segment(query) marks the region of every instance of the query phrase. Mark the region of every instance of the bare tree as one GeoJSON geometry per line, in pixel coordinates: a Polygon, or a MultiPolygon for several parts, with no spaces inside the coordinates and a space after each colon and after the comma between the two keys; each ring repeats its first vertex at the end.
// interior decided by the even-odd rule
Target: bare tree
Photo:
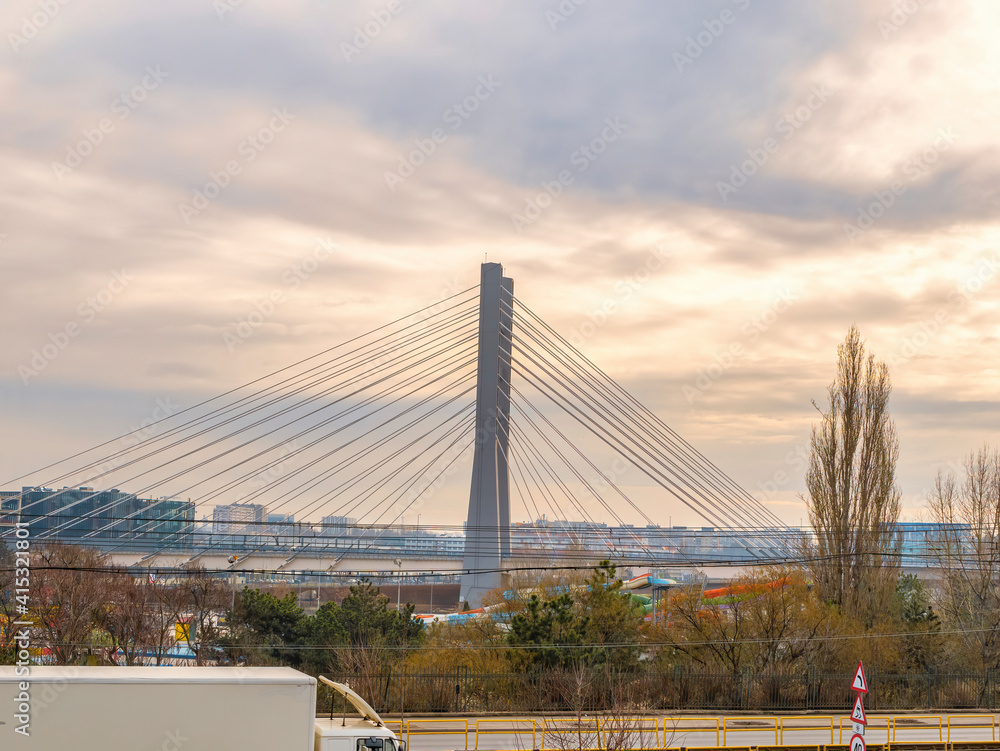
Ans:
{"type": "Polygon", "coordinates": [[[664,642],[674,650],[688,656],[692,663],[714,670],[723,670],[734,678],[748,671],[756,675],[778,673],[785,668],[796,668],[815,659],[818,648],[833,627],[828,609],[819,605],[809,591],[803,572],[792,568],[767,567],[751,569],[730,586],[728,594],[706,602],[700,587],[676,590],[668,600],[666,614],[670,625],[663,634],[664,642]]]}
{"type": "Polygon", "coordinates": [[[67,545],[54,545],[37,551],[31,579],[32,601],[37,616],[36,623],[56,662],[63,665],[77,662],[84,650],[93,643],[91,636],[100,610],[104,605],[109,578],[100,555],[96,550],[67,545]]]}
{"type": "Polygon", "coordinates": [[[956,631],[961,642],[960,657],[971,662],[971,667],[1000,668],[1000,450],[984,447],[966,456],[964,463],[964,477],[960,484],[953,474],[938,472],[928,500],[931,517],[942,526],[933,547],[941,572],[940,610],[945,620],[956,631]]]}
{"type": "Polygon", "coordinates": [[[171,603],[174,610],[173,614],[178,622],[187,621],[187,643],[194,653],[197,665],[204,665],[208,646],[218,635],[218,617],[230,602],[230,590],[223,580],[207,572],[200,566],[190,567],[190,573],[186,574],[176,586],[175,596],[166,601],[171,603]]]}
{"type": "Polygon", "coordinates": [[[154,660],[156,665],[161,665],[176,642],[176,636],[177,610],[176,603],[180,596],[178,589],[175,585],[162,578],[151,579],[149,586],[151,596],[148,639],[148,648],[149,656],[154,660]]]}
{"type": "Polygon", "coordinates": [[[106,605],[99,612],[98,623],[108,634],[115,651],[121,650],[127,665],[145,664],[147,657],[152,657],[160,665],[163,657],[174,642],[173,632],[174,618],[168,599],[171,590],[148,575],[136,576],[126,568],[116,568],[106,594],[106,605]]]}
{"type": "Polygon", "coordinates": [[[808,511],[816,536],[811,570],[823,598],[841,606],[845,613],[870,626],[891,602],[898,574],[899,537],[896,526],[899,517],[901,493],[894,478],[900,445],[888,410],[891,384],[887,365],[866,352],[859,330],[852,325],[843,344],[838,347],[837,377],[828,390],[828,406],[819,425],[812,430],[810,460],[806,478],[808,511]]]}
{"type": "Polygon", "coordinates": [[[95,623],[108,634],[113,653],[122,650],[127,666],[141,664],[147,638],[149,615],[148,606],[150,598],[142,583],[138,581],[125,569],[117,568],[112,573],[106,590],[104,607],[98,610],[95,623]]]}
{"type": "Polygon", "coordinates": [[[15,648],[14,638],[16,630],[5,626],[17,620],[16,582],[20,578],[23,584],[23,578],[17,576],[16,558],[12,549],[8,547],[4,540],[0,538],[0,664],[13,663],[15,648]]]}

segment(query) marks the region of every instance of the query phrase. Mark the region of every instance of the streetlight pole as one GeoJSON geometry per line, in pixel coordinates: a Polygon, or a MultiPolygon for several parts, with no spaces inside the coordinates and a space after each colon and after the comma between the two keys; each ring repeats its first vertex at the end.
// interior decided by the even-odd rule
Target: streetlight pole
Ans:
{"type": "Polygon", "coordinates": [[[398,578],[397,579],[397,612],[401,611],[400,610],[401,588],[401,567],[402,563],[401,559],[397,558],[394,561],[397,567],[398,578]]]}

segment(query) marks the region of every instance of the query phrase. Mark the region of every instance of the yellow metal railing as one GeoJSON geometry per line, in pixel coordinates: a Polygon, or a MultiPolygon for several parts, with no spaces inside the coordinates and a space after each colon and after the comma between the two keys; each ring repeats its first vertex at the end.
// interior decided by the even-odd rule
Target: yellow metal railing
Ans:
{"type": "Polygon", "coordinates": [[[997,748],[997,740],[983,740],[981,741],[953,741],[950,745],[954,751],[977,751],[977,749],[982,749],[985,751],[992,751],[997,748]]]}
{"type": "Polygon", "coordinates": [[[943,724],[941,715],[906,715],[904,716],[895,716],[891,718],[892,733],[891,740],[892,744],[896,742],[897,729],[901,731],[908,730],[915,731],[932,730],[934,727],[933,722],[937,721],[937,728],[939,732],[939,742],[943,742],[943,724]],[[899,720],[917,721],[915,720],[927,720],[931,722],[918,725],[911,725],[909,721],[899,727],[899,720]]]}
{"type": "Polygon", "coordinates": [[[666,747],[678,733],[714,733],[716,741],[716,746],[720,746],[721,734],[721,728],[720,719],[716,717],[663,717],[662,722],[663,743],[666,747]]]}
{"type": "MultiPolygon", "coordinates": [[[[869,743],[877,743],[870,734],[874,731],[885,731],[885,739],[884,743],[889,743],[891,739],[892,723],[892,718],[884,716],[874,716],[870,715],[867,717],[868,723],[866,729],[865,740],[869,743]]],[[[845,744],[844,737],[845,725],[848,732],[848,741],[852,732],[852,721],[850,717],[840,717],[838,743],[845,744]]]]}
{"type": "MultiPolygon", "coordinates": [[[[600,718],[590,718],[578,720],[570,718],[544,718],[542,722],[541,741],[537,749],[546,749],[546,736],[554,736],[560,740],[570,737],[574,737],[575,747],[582,746],[587,748],[598,747],[600,736],[600,718]],[[591,739],[598,743],[590,743],[591,739]]],[[[566,744],[557,742],[556,748],[563,748],[566,744]]]]}
{"type": "Polygon", "coordinates": [[[779,717],[780,744],[785,745],[785,732],[816,731],[824,731],[829,730],[830,736],[830,743],[834,744],[835,731],[834,716],[803,716],[799,717],[779,717]]]}
{"type": "Polygon", "coordinates": [[[605,748],[646,749],[651,747],[645,741],[651,736],[654,741],[652,747],[661,747],[659,719],[642,717],[603,718],[600,723],[600,741],[599,745],[605,748]]]}
{"type": "MultiPolygon", "coordinates": [[[[722,751],[785,751],[839,751],[846,748],[846,744],[815,744],[793,745],[778,744],[774,745],[759,744],[747,746],[665,746],[643,747],[644,751],[722,751]]],[[[997,741],[984,740],[982,741],[957,741],[953,743],[928,741],[889,743],[870,743],[867,747],[873,751],[892,751],[893,746],[903,746],[910,751],[914,749],[925,749],[929,751],[942,751],[942,747],[947,751],[996,751],[997,741]]],[[[573,747],[573,751],[608,751],[607,747],[597,746],[591,746],[583,748],[573,747]]],[[[504,751],[527,751],[524,747],[504,751]]]]}
{"type": "Polygon", "coordinates": [[[728,746],[728,733],[765,732],[770,732],[773,730],[775,742],[774,745],[779,745],[779,718],[775,717],[758,716],[756,717],[727,717],[723,718],[723,745],[728,746]],[[733,725],[738,722],[745,723],[759,723],[749,727],[734,727],[733,725]]]}
{"type": "Polygon", "coordinates": [[[411,736],[438,735],[446,736],[457,735],[463,736],[463,750],[468,751],[469,720],[465,719],[420,719],[406,721],[406,740],[409,747],[411,736]],[[433,726],[450,725],[451,729],[438,727],[432,730],[425,730],[423,726],[433,726]]]}
{"type": "MultiPolygon", "coordinates": [[[[412,736],[462,736],[464,741],[446,747],[467,751],[483,751],[490,736],[514,736],[514,744],[520,748],[555,751],[568,745],[601,751],[611,748],[630,748],[648,751],[685,747],[688,751],[725,748],[731,751],[765,749],[771,742],[754,742],[746,746],[728,746],[731,734],[761,733],[774,738],[773,745],[789,749],[820,749],[827,742],[785,745],[802,732],[830,732],[830,745],[834,745],[839,729],[839,745],[843,746],[851,728],[851,718],[827,715],[801,716],[661,717],[644,717],[574,718],[551,718],[537,719],[527,717],[468,719],[419,719],[385,722],[390,729],[400,728],[399,735],[409,743],[412,736]],[[696,746],[689,741],[700,735],[708,744],[696,746]],[[470,729],[475,733],[474,744],[469,744],[470,729]]],[[[952,743],[973,749],[1000,740],[1000,721],[995,714],[869,716],[865,739],[870,746],[878,746],[952,743]],[[953,731],[989,731],[989,740],[953,741],[953,731]],[[931,733],[938,730],[938,741],[907,740],[920,732],[931,733]]]]}
{"type": "Polygon", "coordinates": [[[947,740],[951,743],[951,733],[953,728],[957,730],[964,729],[991,729],[991,740],[996,740],[997,720],[996,716],[991,714],[958,714],[956,715],[949,715],[947,719],[947,740]],[[953,724],[953,720],[961,720],[965,719],[978,720],[981,722],[965,723],[965,722],[953,724]]]}
{"type": "Polygon", "coordinates": [[[487,735],[508,735],[512,734],[516,737],[527,734],[528,728],[523,726],[530,724],[531,742],[531,749],[537,748],[535,744],[537,727],[537,721],[531,718],[505,718],[501,719],[477,719],[475,727],[476,735],[474,749],[478,751],[480,734],[487,735]],[[504,727],[492,727],[495,725],[501,725],[504,727]]]}

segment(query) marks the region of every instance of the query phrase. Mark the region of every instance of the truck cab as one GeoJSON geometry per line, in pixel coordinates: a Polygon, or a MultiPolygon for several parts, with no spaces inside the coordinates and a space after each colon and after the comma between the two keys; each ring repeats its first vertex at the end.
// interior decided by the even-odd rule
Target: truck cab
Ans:
{"type": "Polygon", "coordinates": [[[406,751],[406,744],[385,726],[381,718],[370,705],[347,685],[331,681],[321,675],[319,680],[341,695],[343,699],[343,707],[338,717],[334,710],[328,718],[316,718],[314,727],[315,751],[406,751]],[[348,716],[347,704],[352,706],[355,712],[348,716]]]}

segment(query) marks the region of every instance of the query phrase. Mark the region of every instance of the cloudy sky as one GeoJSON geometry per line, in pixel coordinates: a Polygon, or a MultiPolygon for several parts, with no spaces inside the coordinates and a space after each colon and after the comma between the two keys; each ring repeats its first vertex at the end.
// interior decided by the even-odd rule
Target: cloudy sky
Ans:
{"type": "MultiPolygon", "coordinates": [[[[834,373],[836,346],[857,322],[873,351],[891,364],[906,517],[917,517],[933,474],[999,434],[997,345],[1000,332],[1000,91],[1000,5],[990,0],[728,0],[696,2],[318,2],[314,0],[181,0],[165,3],[12,0],[0,7],[0,124],[0,256],[5,290],[0,352],[0,483],[141,426],[164,403],[186,407],[478,283],[482,260],[499,261],[516,281],[517,296],[790,524],[805,518],[801,452],[834,373]],[[226,340],[275,291],[282,301],[236,348],[226,340]],[[337,247],[294,285],[289,280],[324,240],[337,247]]],[[[467,497],[458,489],[424,521],[452,521],[463,514],[467,497]]],[[[676,524],[696,519],[665,503],[650,512],[676,524]]],[[[51,474],[37,471],[24,482],[45,482],[51,474]]]]}

